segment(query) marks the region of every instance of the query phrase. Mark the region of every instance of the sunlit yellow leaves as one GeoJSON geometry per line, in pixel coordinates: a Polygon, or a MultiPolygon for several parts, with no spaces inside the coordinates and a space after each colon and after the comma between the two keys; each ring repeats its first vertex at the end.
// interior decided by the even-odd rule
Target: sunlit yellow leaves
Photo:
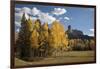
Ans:
{"type": "Polygon", "coordinates": [[[36,30],[35,28],[32,32],[30,39],[31,41],[31,46],[34,48],[38,48],[39,44],[38,46],[38,40],[39,34],[36,30]]]}
{"type": "Polygon", "coordinates": [[[27,22],[27,25],[30,31],[34,30],[33,29],[32,20],[29,18],[27,22]]]}
{"type": "Polygon", "coordinates": [[[42,27],[43,30],[48,31],[48,23],[44,23],[42,27]]]}
{"type": "Polygon", "coordinates": [[[34,25],[33,30],[34,28],[37,29],[39,31],[41,27],[41,25],[40,20],[37,19],[34,23],[34,25]]]}
{"type": "Polygon", "coordinates": [[[47,45],[45,46],[49,48],[50,47],[58,49],[61,48],[67,48],[68,44],[68,38],[67,34],[65,34],[64,28],[62,24],[60,22],[56,21],[53,22],[50,28],[48,25],[48,23],[41,24],[41,21],[38,19],[33,22],[29,17],[28,21],[25,17],[25,14],[23,14],[22,20],[21,29],[19,33],[21,33],[18,35],[21,35],[19,40],[20,40],[22,44],[24,44],[25,47],[27,43],[27,45],[31,48],[33,48],[37,49],[42,46],[47,45]]]}
{"type": "Polygon", "coordinates": [[[63,47],[61,48],[66,47],[67,47],[68,43],[68,39],[67,41],[65,33],[64,31],[64,27],[58,22],[57,21],[53,22],[53,23],[51,27],[49,39],[49,45],[54,47],[55,48],[63,47]]]}

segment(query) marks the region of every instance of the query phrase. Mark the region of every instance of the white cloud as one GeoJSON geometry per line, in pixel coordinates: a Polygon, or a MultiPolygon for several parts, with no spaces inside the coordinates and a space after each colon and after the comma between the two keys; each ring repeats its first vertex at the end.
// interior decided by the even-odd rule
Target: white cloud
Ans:
{"type": "Polygon", "coordinates": [[[15,11],[18,13],[22,13],[31,14],[31,9],[27,7],[22,7],[24,8],[15,8],[15,11]]]}
{"type": "MultiPolygon", "coordinates": [[[[29,17],[29,14],[33,15],[31,14],[33,9],[31,9],[27,7],[22,7],[24,8],[15,8],[15,11],[17,11],[17,13],[15,13],[15,22],[17,23],[21,23],[21,19],[24,12],[25,14],[26,19],[30,18],[29,17]]],[[[32,20],[33,21],[37,19],[36,17],[31,17],[30,15],[30,17],[32,20]]],[[[34,7],[34,14],[36,12],[37,8],[34,7]]],[[[36,13],[36,15],[37,15],[37,14],[36,13]]]]}
{"type": "Polygon", "coordinates": [[[64,17],[64,19],[69,20],[71,19],[68,17],[64,17]]]}
{"type": "Polygon", "coordinates": [[[89,36],[94,36],[94,29],[89,29],[91,33],[90,32],[89,36]]]}
{"type": "MultiPolygon", "coordinates": [[[[48,13],[45,13],[45,12],[40,11],[39,9],[36,8],[36,7],[33,7],[32,9],[28,8],[28,7],[23,7],[23,8],[16,8],[15,11],[18,11],[17,13],[15,13],[15,21],[20,23],[23,13],[25,13],[25,16],[27,20],[29,18],[29,15],[28,14],[33,15],[33,16],[30,16],[31,19],[34,21],[35,20],[38,18],[38,19],[40,19],[42,23],[46,23],[47,22],[48,24],[50,24],[57,19],[48,13]],[[35,16],[38,16],[38,17],[35,17],[35,16]],[[34,16],[34,17],[33,16],[34,16]]],[[[60,14],[62,14],[60,13],[60,14]]]]}
{"type": "MultiPolygon", "coordinates": [[[[41,11],[35,7],[33,7],[32,12],[33,17],[34,16],[38,16],[38,19],[40,19],[42,23],[46,23],[47,22],[49,24],[53,23],[52,22],[56,20],[56,18],[52,16],[48,13],[45,13],[41,11]]],[[[35,17],[35,19],[36,19],[36,18],[35,17]]]]}
{"type": "Polygon", "coordinates": [[[22,17],[22,13],[15,13],[15,20],[16,22],[20,22],[22,17]]]}
{"type": "Polygon", "coordinates": [[[94,32],[94,29],[90,29],[91,32],[94,32]]]}
{"type": "Polygon", "coordinates": [[[16,32],[19,32],[20,30],[21,29],[16,29],[16,32]]]}
{"type": "Polygon", "coordinates": [[[56,20],[56,18],[52,16],[49,15],[49,13],[44,13],[42,12],[38,15],[39,19],[43,22],[41,23],[46,23],[46,21],[49,25],[50,24],[54,21],[56,20]]]}
{"type": "Polygon", "coordinates": [[[24,13],[31,14],[31,9],[27,7],[22,7],[24,8],[15,8],[15,11],[18,13],[24,13]]]}
{"type": "Polygon", "coordinates": [[[31,14],[31,9],[27,7],[23,7],[21,10],[22,14],[23,13],[31,14]]]}
{"type": "Polygon", "coordinates": [[[21,23],[20,22],[16,22],[15,20],[15,31],[18,32],[19,32],[20,26],[21,28],[21,23]]]}
{"type": "Polygon", "coordinates": [[[15,10],[16,12],[20,12],[21,10],[21,8],[15,8],[15,10]]]}
{"type": "Polygon", "coordinates": [[[15,24],[17,27],[21,27],[21,23],[16,21],[15,20],[15,24]]]}
{"type": "Polygon", "coordinates": [[[30,17],[30,19],[32,20],[33,24],[36,19],[37,21],[37,17],[30,17]]]}
{"type": "Polygon", "coordinates": [[[62,8],[54,8],[54,12],[53,10],[52,13],[58,16],[59,15],[65,14],[67,11],[66,9],[62,8]]]}
{"type": "Polygon", "coordinates": [[[30,17],[31,20],[36,20],[38,18],[36,17],[30,17]]]}
{"type": "Polygon", "coordinates": [[[40,9],[39,11],[36,7],[33,7],[32,12],[33,17],[34,16],[39,14],[40,13],[40,9]]]}

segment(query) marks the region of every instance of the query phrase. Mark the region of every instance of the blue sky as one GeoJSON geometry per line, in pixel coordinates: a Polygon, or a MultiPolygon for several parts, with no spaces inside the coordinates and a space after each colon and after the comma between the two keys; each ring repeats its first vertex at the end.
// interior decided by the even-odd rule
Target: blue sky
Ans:
{"type": "Polygon", "coordinates": [[[31,18],[33,21],[37,19],[37,18],[41,20],[42,24],[48,22],[48,24],[52,24],[52,22],[56,20],[60,21],[60,22],[64,27],[65,30],[67,30],[67,26],[70,25],[71,25],[73,29],[77,29],[83,31],[84,34],[92,36],[94,35],[94,8],[90,8],[76,7],[59,6],[52,6],[38,5],[30,4],[32,5],[28,4],[30,5],[26,4],[28,5],[22,4],[16,4],[15,9],[15,30],[18,31],[19,31],[20,25],[20,24],[21,17],[24,11],[26,14],[26,18],[29,18],[28,14],[29,15],[31,15],[31,18]]]}

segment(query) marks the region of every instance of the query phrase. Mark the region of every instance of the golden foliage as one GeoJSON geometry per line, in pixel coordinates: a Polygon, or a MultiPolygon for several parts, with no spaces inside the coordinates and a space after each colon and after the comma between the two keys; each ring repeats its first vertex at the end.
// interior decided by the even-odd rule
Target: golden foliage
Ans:
{"type": "Polygon", "coordinates": [[[39,23],[39,20],[36,20],[34,24],[34,25],[31,37],[31,43],[32,47],[37,47],[44,44],[47,43],[49,43],[49,47],[50,46],[54,48],[66,48],[68,44],[67,35],[65,35],[64,27],[58,22],[57,21],[53,22],[52,27],[51,25],[51,29],[48,28],[48,23],[44,23],[41,27],[40,21],[39,23]],[[39,44],[40,42],[40,45],[39,44]]]}
{"type": "Polygon", "coordinates": [[[38,46],[38,40],[39,34],[35,28],[32,32],[30,39],[31,41],[31,46],[34,48],[38,48],[39,44],[38,46]]]}
{"type": "Polygon", "coordinates": [[[41,25],[40,26],[40,21],[38,20],[37,19],[34,23],[34,24],[31,36],[30,35],[31,47],[35,48],[38,48],[39,46],[39,32],[41,25]]]}
{"type": "Polygon", "coordinates": [[[58,47],[62,48],[67,46],[68,44],[68,42],[66,38],[65,32],[63,27],[59,22],[55,21],[56,22],[53,22],[50,32],[49,41],[49,45],[55,48],[60,48],[58,47]]]}
{"type": "Polygon", "coordinates": [[[48,24],[46,23],[44,23],[41,29],[40,34],[40,41],[43,42],[43,41],[47,42],[48,40],[48,34],[49,36],[48,29],[48,24]]]}
{"type": "Polygon", "coordinates": [[[37,19],[34,23],[34,25],[33,29],[36,29],[38,32],[40,30],[41,26],[40,20],[37,19]]]}
{"type": "Polygon", "coordinates": [[[27,25],[30,31],[34,30],[33,29],[32,20],[29,18],[27,22],[27,25]]]}

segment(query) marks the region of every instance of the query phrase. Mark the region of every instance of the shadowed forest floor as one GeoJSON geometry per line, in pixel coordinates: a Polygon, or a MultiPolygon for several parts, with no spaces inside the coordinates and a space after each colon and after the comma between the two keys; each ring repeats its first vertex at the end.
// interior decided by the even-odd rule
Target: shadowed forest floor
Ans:
{"type": "Polygon", "coordinates": [[[91,62],[95,61],[95,55],[94,51],[71,51],[67,52],[62,52],[64,53],[59,56],[56,56],[46,57],[43,59],[42,60],[29,62],[21,60],[22,59],[15,58],[15,64],[16,68],[18,66],[25,66],[34,65],[32,66],[39,65],[43,65],[48,64],[46,65],[51,64],[60,64],[64,63],[62,64],[66,63],[64,64],[69,63],[73,63],[86,62],[91,62]]]}

